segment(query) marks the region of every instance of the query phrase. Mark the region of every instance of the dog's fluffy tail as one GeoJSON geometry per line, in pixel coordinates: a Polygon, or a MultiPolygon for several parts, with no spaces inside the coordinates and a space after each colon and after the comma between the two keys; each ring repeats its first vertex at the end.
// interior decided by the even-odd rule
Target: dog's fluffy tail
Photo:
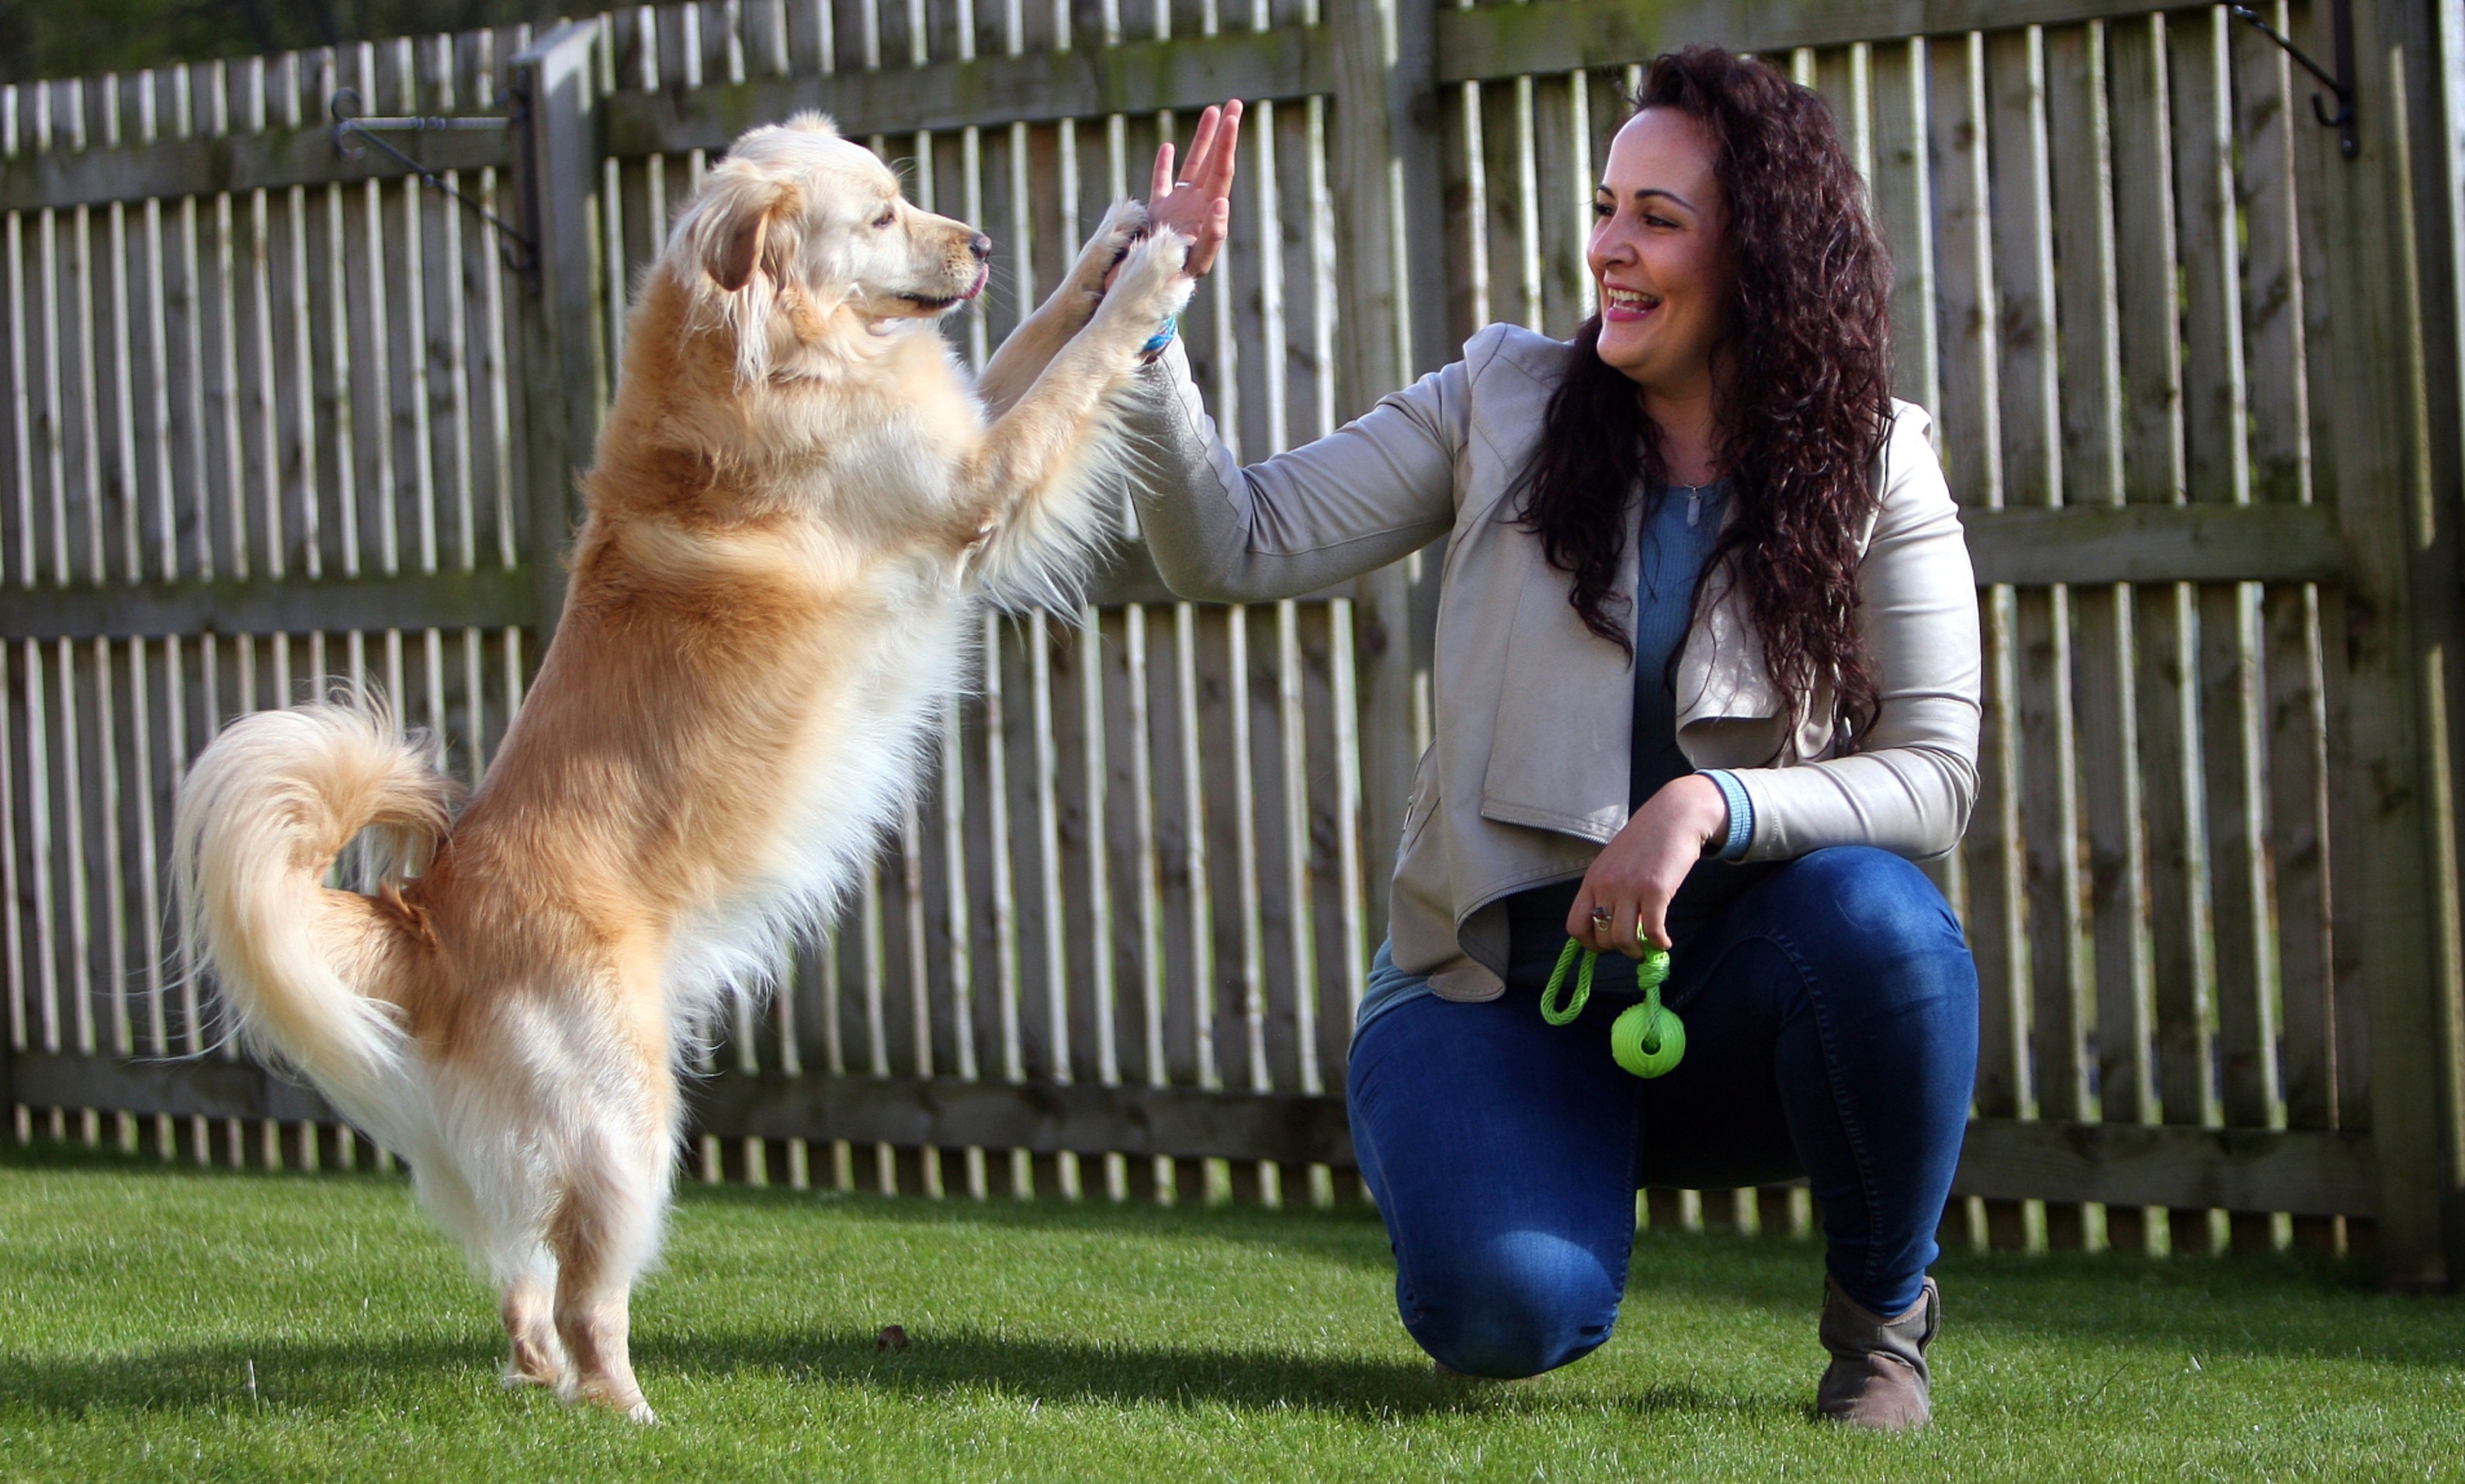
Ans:
{"type": "Polygon", "coordinates": [[[213,970],[244,1039],[296,1066],[346,1116],[389,1147],[403,1149],[421,1080],[395,999],[409,954],[419,951],[398,912],[359,895],[322,885],[339,853],[365,829],[378,830],[395,863],[428,856],[450,828],[455,787],[434,766],[432,746],[399,738],[379,706],[355,701],[254,714],[231,725],[200,755],[185,781],[175,819],[175,884],[196,971],[213,970]]]}

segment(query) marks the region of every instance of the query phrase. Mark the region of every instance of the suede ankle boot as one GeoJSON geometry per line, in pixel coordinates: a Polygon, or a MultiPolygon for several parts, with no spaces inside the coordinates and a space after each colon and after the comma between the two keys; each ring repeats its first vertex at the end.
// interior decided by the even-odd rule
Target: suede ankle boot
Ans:
{"type": "Polygon", "coordinates": [[[1930,1373],[1924,1352],[1939,1329],[1939,1291],[1932,1277],[1926,1279],[1918,1301],[1905,1313],[1890,1320],[1874,1315],[1854,1301],[1827,1275],[1827,1297],[1819,1326],[1819,1339],[1832,1358],[1818,1386],[1817,1406],[1821,1415],[1842,1424],[1894,1433],[1926,1426],[1930,1419],[1930,1373]]]}

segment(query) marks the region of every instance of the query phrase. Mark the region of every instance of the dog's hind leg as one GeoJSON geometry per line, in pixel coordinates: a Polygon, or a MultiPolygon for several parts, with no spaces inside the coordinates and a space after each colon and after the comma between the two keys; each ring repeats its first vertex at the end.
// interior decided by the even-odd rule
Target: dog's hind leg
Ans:
{"type": "MultiPolygon", "coordinates": [[[[638,1135],[613,1132],[590,1141],[570,1169],[563,1203],[550,1229],[549,1248],[557,1262],[554,1322],[570,1362],[564,1395],[617,1410],[641,1423],[656,1421],[636,1382],[630,1359],[630,1292],[635,1278],[654,1254],[667,1200],[672,1142],[669,1118],[647,1118],[638,1135]]],[[[673,1106],[672,1084],[658,1090],[673,1106]]]]}
{"type": "Polygon", "coordinates": [[[544,1252],[536,1266],[516,1275],[504,1289],[500,1303],[500,1315],[509,1339],[510,1353],[503,1378],[506,1386],[556,1385],[563,1380],[566,1357],[554,1324],[555,1268],[544,1252]]]}
{"type": "Polygon", "coordinates": [[[520,1132],[543,1122],[540,1105],[517,1092],[503,1073],[458,1060],[441,1065],[433,1075],[439,1121],[436,1140],[413,1164],[422,1200],[494,1281],[500,1296],[500,1315],[509,1339],[509,1355],[501,1379],[506,1386],[559,1384],[566,1362],[553,1324],[554,1262],[544,1239],[552,1209],[549,1184],[531,1141],[520,1132]]]}
{"type": "MultiPolygon", "coordinates": [[[[553,1326],[554,1265],[540,1241],[536,1222],[482,1201],[469,1175],[440,1149],[414,1166],[420,1198],[435,1217],[495,1278],[500,1290],[500,1314],[509,1338],[510,1353],[501,1379],[507,1387],[558,1384],[565,1367],[564,1352],[553,1326]]],[[[501,1177],[494,1183],[500,1197],[521,1182],[501,1177]]]]}

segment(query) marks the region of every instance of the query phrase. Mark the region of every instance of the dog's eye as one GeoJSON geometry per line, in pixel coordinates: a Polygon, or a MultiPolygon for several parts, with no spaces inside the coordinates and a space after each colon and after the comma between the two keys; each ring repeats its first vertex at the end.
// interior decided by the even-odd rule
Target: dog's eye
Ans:
{"type": "Polygon", "coordinates": [[[887,229],[894,225],[896,218],[895,209],[886,209],[871,225],[877,229],[887,229]]]}

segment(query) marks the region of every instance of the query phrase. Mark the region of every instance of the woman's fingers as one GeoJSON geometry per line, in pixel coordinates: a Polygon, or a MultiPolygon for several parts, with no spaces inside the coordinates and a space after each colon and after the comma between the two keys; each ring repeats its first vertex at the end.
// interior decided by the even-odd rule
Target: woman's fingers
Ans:
{"type": "Polygon", "coordinates": [[[1566,919],[1567,935],[1593,952],[1619,952],[1632,959],[1640,959],[1651,947],[1671,947],[1665,918],[1672,892],[1649,875],[1631,877],[1613,871],[1603,872],[1597,863],[1594,874],[1587,875],[1566,919]]]}
{"type": "Polygon", "coordinates": [[[1237,138],[1240,104],[1235,100],[1220,107],[1211,105],[1202,112],[1187,154],[1182,158],[1181,170],[1167,184],[1198,189],[1204,194],[1221,195],[1217,177],[1231,162],[1232,146],[1237,138]]]}
{"type": "Polygon", "coordinates": [[[1606,947],[1631,958],[1639,958],[1641,951],[1638,945],[1637,927],[1642,912],[1642,905],[1638,900],[1629,899],[1620,901],[1611,928],[1603,935],[1607,941],[1606,947]]]}
{"type": "Polygon", "coordinates": [[[1229,200],[1217,199],[1211,203],[1204,229],[1197,234],[1184,270],[1193,278],[1202,277],[1209,272],[1229,233],[1229,224],[1231,206],[1229,200]]]}
{"type": "Polygon", "coordinates": [[[1239,100],[1231,100],[1221,108],[1219,121],[1202,120],[1201,127],[1207,142],[1206,154],[1200,155],[1194,145],[1189,178],[1213,197],[1220,199],[1228,195],[1234,175],[1243,105],[1239,100]]]}
{"type": "Polygon", "coordinates": [[[1673,945],[1666,925],[1667,899],[1639,903],[1637,928],[1629,938],[1632,956],[1639,959],[1644,956],[1647,946],[1667,949],[1673,945]]]}
{"type": "Polygon", "coordinates": [[[1593,952],[1619,952],[1631,959],[1641,959],[1650,947],[1667,948],[1671,945],[1666,927],[1666,901],[1646,889],[1642,897],[1580,897],[1567,921],[1568,934],[1593,952]]]}
{"type": "Polygon", "coordinates": [[[1588,875],[1579,888],[1566,923],[1568,936],[1596,952],[1620,951],[1632,957],[1640,956],[1636,934],[1638,920],[1646,921],[1647,931],[1657,926],[1662,910],[1650,903],[1650,885],[1593,878],[1588,875]]]}
{"type": "Polygon", "coordinates": [[[1193,184],[1199,183],[1209,169],[1223,112],[1220,108],[1211,105],[1203,110],[1194,131],[1190,145],[1185,160],[1188,180],[1193,184]]]}
{"type": "Polygon", "coordinates": [[[1157,229],[1174,232],[1192,239],[1184,272],[1192,278],[1208,274],[1229,233],[1231,186],[1235,170],[1242,104],[1237,100],[1203,111],[1187,155],[1177,156],[1169,143],[1159,147],[1148,199],[1149,222],[1157,229]],[[1176,158],[1184,173],[1175,174],[1176,158]]]}
{"type": "Polygon", "coordinates": [[[1570,908],[1566,925],[1568,936],[1588,948],[1597,951],[1606,949],[1609,939],[1605,922],[1614,919],[1614,903],[1605,891],[1597,894],[1594,883],[1588,877],[1579,888],[1576,898],[1570,908]]]}
{"type": "Polygon", "coordinates": [[[1152,173],[1148,203],[1151,210],[1160,204],[1172,191],[1174,181],[1175,145],[1168,140],[1160,145],[1152,173]]]}
{"type": "Polygon", "coordinates": [[[1175,147],[1168,140],[1160,145],[1152,172],[1148,199],[1151,209],[1181,189],[1197,189],[1202,196],[1222,197],[1229,189],[1233,145],[1237,140],[1240,104],[1236,100],[1223,108],[1211,105],[1202,112],[1187,155],[1177,157],[1175,147]],[[1176,173],[1176,160],[1188,173],[1187,178],[1176,173]]]}
{"type": "Polygon", "coordinates": [[[1589,918],[1592,907],[1591,886],[1588,878],[1579,888],[1575,900],[1570,906],[1566,927],[1568,937],[1589,946],[1591,940],[1592,926],[1589,918]]]}

